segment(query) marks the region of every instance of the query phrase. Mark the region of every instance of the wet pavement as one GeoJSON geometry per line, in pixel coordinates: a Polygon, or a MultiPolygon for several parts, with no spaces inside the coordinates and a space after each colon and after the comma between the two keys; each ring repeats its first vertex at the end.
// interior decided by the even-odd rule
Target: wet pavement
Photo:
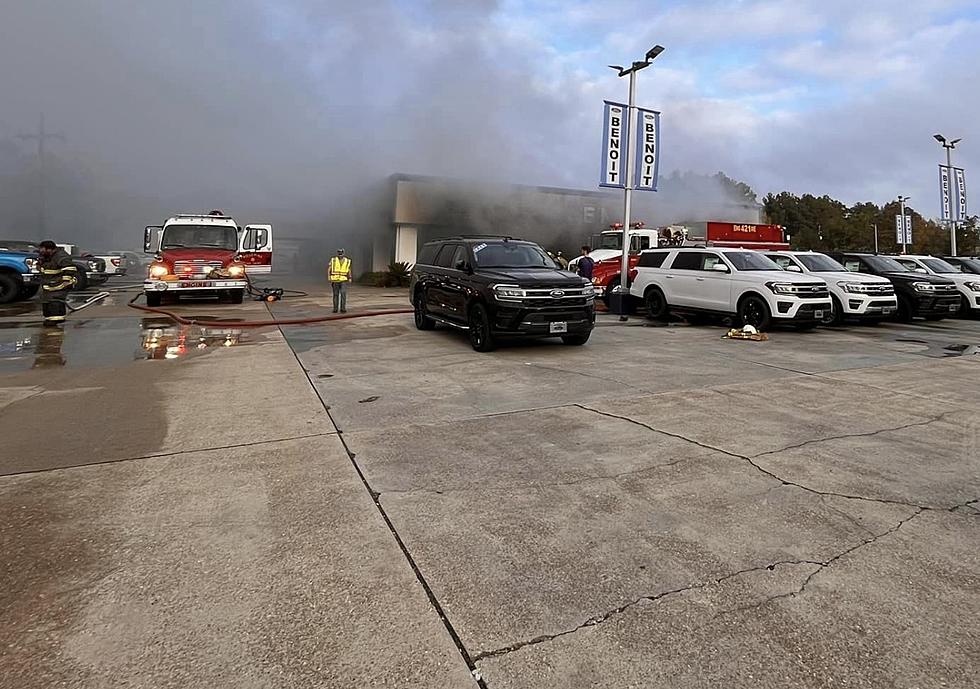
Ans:
{"type": "MultiPolygon", "coordinates": [[[[768,342],[723,341],[724,327],[680,324],[651,328],[639,317],[622,324],[606,314],[584,348],[545,342],[510,344],[491,354],[475,354],[461,332],[415,330],[411,315],[392,315],[305,326],[234,328],[232,321],[325,315],[330,301],[324,286],[311,286],[308,295],[270,304],[185,303],[173,309],[200,322],[188,327],[127,308],[125,291],[70,317],[65,328],[43,328],[36,304],[0,306],[0,641],[0,688],[152,686],[281,687],[680,687],[977,686],[980,594],[980,452],[980,320],[773,332],[768,342]]],[[[352,312],[406,307],[405,290],[353,290],[352,312]]]]}

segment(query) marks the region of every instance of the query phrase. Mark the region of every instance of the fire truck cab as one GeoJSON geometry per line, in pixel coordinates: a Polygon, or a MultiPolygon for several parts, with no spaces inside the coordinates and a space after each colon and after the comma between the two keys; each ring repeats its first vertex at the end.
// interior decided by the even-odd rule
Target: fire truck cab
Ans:
{"type": "Polygon", "coordinates": [[[148,306],[160,306],[165,295],[196,297],[212,296],[223,297],[234,303],[241,303],[248,286],[247,274],[271,273],[273,226],[266,224],[255,224],[239,227],[234,219],[220,211],[213,211],[207,215],[181,214],[170,218],[161,226],[146,226],[144,237],[144,251],[156,254],[144,283],[144,292],[148,306]]]}

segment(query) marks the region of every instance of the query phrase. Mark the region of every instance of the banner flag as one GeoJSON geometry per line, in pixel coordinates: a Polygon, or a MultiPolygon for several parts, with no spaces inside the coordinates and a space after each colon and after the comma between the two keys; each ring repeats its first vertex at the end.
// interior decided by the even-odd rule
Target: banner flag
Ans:
{"type": "Polygon", "coordinates": [[[953,168],[954,172],[955,186],[957,196],[956,215],[955,219],[958,221],[966,221],[968,212],[964,170],[961,168],[953,168]]]}
{"type": "Polygon", "coordinates": [[[634,171],[634,189],[645,191],[657,191],[659,167],[660,112],[637,108],[637,135],[633,161],[634,171]]]}
{"type": "Polygon", "coordinates": [[[905,217],[904,228],[901,214],[896,214],[895,218],[896,234],[896,244],[912,244],[912,215],[906,215],[905,217]]]}
{"type": "Polygon", "coordinates": [[[629,149],[629,107],[622,104],[609,101],[604,101],[601,179],[599,187],[625,188],[626,162],[629,149]]]}
{"type": "Polygon", "coordinates": [[[940,167],[941,215],[941,220],[949,222],[952,218],[952,207],[950,181],[950,171],[948,167],[941,165],[940,167]]]}

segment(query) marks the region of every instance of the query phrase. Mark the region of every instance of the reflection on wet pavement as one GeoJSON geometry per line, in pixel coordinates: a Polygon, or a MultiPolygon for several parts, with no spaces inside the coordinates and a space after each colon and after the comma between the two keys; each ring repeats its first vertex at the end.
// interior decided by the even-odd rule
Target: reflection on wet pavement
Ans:
{"type": "Polygon", "coordinates": [[[173,324],[169,319],[147,318],[141,320],[141,347],[142,355],[136,358],[151,359],[176,359],[188,354],[221,347],[230,347],[241,343],[244,337],[241,329],[206,326],[190,326],[173,324]]]}

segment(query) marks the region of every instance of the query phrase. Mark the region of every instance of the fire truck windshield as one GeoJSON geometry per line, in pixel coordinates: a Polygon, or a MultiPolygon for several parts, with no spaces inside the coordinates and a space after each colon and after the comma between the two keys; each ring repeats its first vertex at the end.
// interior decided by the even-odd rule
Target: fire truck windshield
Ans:
{"type": "Polygon", "coordinates": [[[164,231],[160,246],[161,250],[189,247],[198,248],[214,248],[234,251],[238,249],[238,237],[236,228],[229,226],[211,225],[175,224],[166,227],[164,231]]]}
{"type": "Polygon", "coordinates": [[[594,248],[622,251],[622,245],[623,237],[622,233],[603,233],[600,238],[600,245],[594,248]]]}

